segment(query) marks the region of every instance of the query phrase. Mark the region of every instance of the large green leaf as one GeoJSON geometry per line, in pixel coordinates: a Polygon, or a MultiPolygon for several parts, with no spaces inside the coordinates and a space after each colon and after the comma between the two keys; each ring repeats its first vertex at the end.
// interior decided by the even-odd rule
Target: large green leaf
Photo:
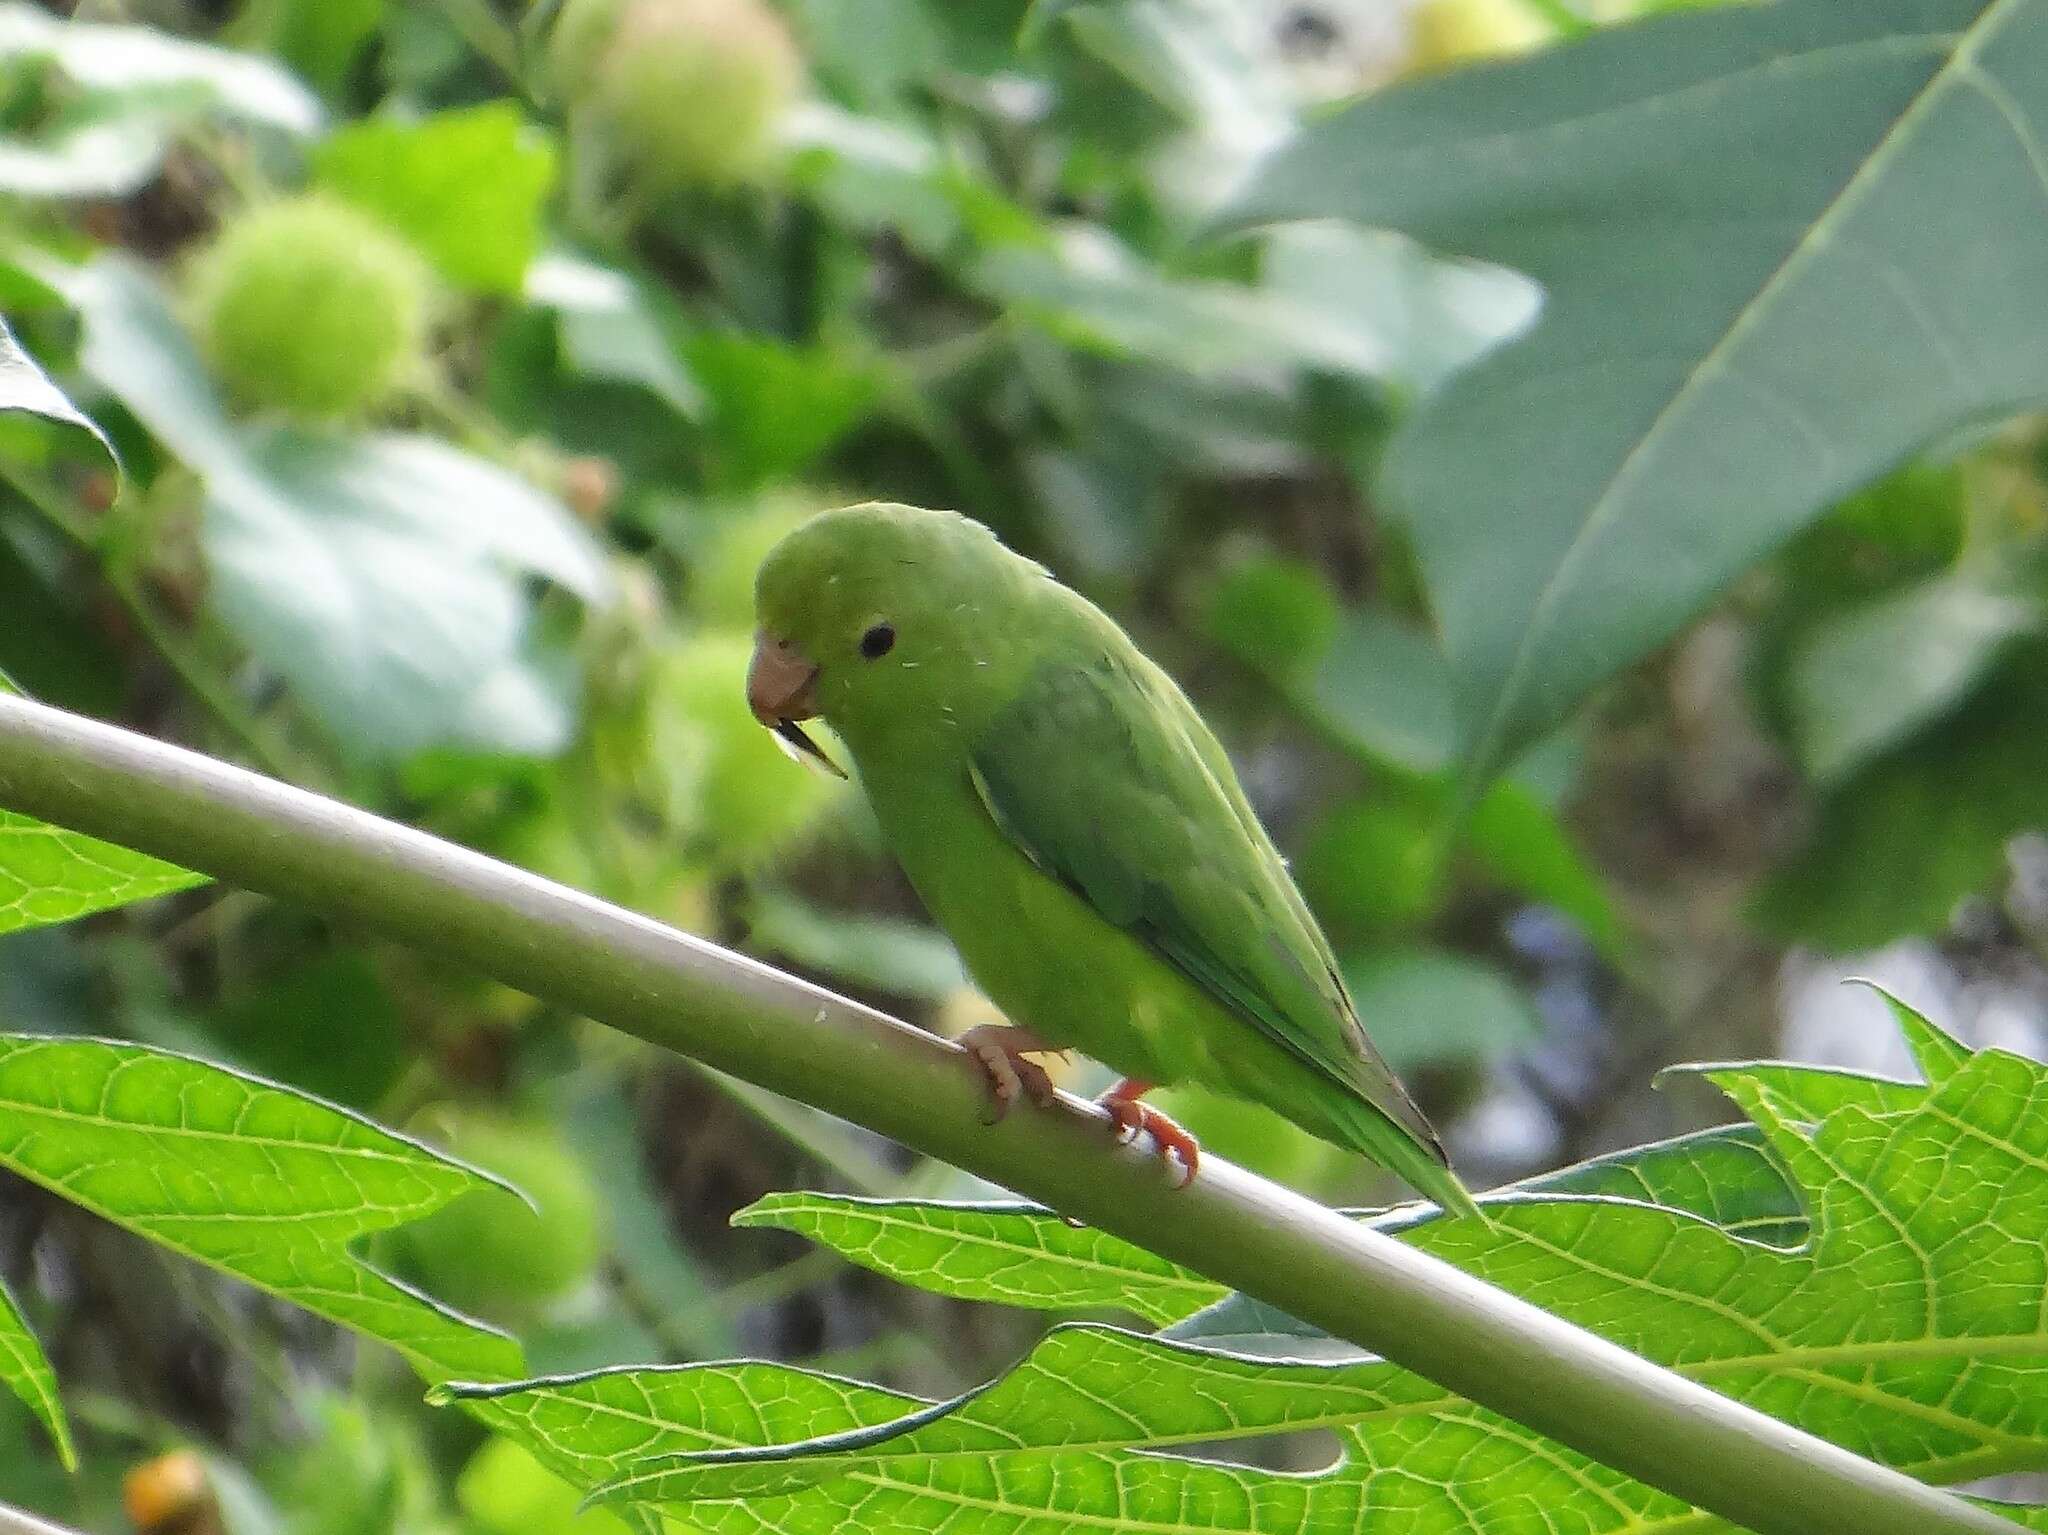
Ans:
{"type": "Polygon", "coordinates": [[[1542,316],[1528,335],[1452,381],[1399,432],[1386,461],[1385,496],[1409,520],[1454,669],[1471,770],[1484,775],[1568,714],[1598,681],[1665,639],[1741,570],[1841,496],[1940,434],[2048,394],[2048,208],[2037,122],[2048,120],[2048,14],[2039,0],[1782,0],[1776,4],[1663,16],[1527,58],[1384,92],[1312,125],[1248,180],[1238,219],[1334,216],[1401,229],[1433,247],[1475,255],[1534,276],[1547,290],[1542,316]]]}
{"type": "Polygon", "coordinates": [[[356,1257],[351,1248],[371,1234],[413,1221],[490,1179],[416,1142],[299,1091],[177,1054],[111,1041],[0,1034],[0,1165],[111,1221],[394,1347],[429,1378],[516,1373],[521,1355],[514,1342],[397,1284],[356,1257]]]}
{"type": "MultiPolygon", "coordinates": [[[[1810,1238],[1799,1248],[1760,1244],[1699,1214],[1555,1186],[1493,1201],[1493,1223],[1410,1221],[1403,1238],[1680,1372],[1885,1463],[1941,1484],[2048,1466],[2048,1339],[2039,1304],[2048,1276],[2048,1068],[1994,1051],[1970,1056],[1916,1016],[1903,1015],[1930,1087],[1781,1065],[1704,1068],[1752,1118],[1752,1128],[1646,1150],[1635,1174],[1610,1161],[1569,1174],[1581,1189],[1632,1178],[1639,1192],[1712,1198],[1724,1171],[1742,1192],[1723,1207],[1743,1222],[1784,1221],[1788,1179],[1814,1214],[1810,1238]]],[[[1290,1326],[1260,1337],[1246,1308],[1231,1327],[1183,1328],[1170,1340],[1090,1324],[1055,1329],[1016,1368],[986,1388],[876,1424],[853,1412],[790,1414],[810,1435],[783,1437],[772,1400],[737,1445],[709,1446],[699,1423],[644,1438],[674,1447],[598,1493],[605,1499],[687,1502],[690,1522],[710,1532],[803,1532],[998,1519],[1007,1530],[1218,1531],[1390,1528],[1413,1532],[1710,1531],[1728,1527],[1388,1364],[1290,1326]],[[1195,1442],[1210,1446],[1308,1427],[1334,1429],[1344,1457],[1312,1476],[1158,1453],[1195,1442]]],[[[529,1410],[554,1412],[558,1451],[578,1436],[551,1384],[537,1384],[529,1410]]],[[[1055,1245],[1066,1241],[1056,1217],[1013,1211],[1055,1245]]],[[[2014,1511],[2029,1528],[2048,1528],[2048,1509],[2014,1511]]],[[[990,1294],[1013,1289],[1010,1274],[990,1265],[990,1294]]],[[[528,1398],[500,1387],[496,1407],[528,1398]]]]}

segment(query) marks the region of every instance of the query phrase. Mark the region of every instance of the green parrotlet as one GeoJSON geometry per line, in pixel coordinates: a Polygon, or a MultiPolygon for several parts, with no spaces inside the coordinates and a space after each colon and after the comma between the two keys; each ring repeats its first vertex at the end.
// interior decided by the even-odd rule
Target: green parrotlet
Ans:
{"type": "Polygon", "coordinates": [[[1215,738],[1177,686],[1100,610],[962,515],[871,503],[820,513],[773,547],[757,575],[758,639],[747,685],[753,713],[799,751],[827,761],[798,722],[822,716],[850,750],[883,831],[921,897],[1010,1025],[972,1029],[961,1039],[987,1076],[999,1114],[1021,1093],[1049,1103],[1051,1082],[1027,1056],[1075,1048],[1126,1077],[1100,1101],[1125,1135],[1145,1132],[1192,1177],[1199,1153],[1187,1133],[1139,1099],[1151,1086],[1187,1082],[1263,1104],[1321,1138],[1368,1155],[1453,1213],[1475,1210],[1435,1132],[1367,1038],[1328,945],[1215,738]]]}

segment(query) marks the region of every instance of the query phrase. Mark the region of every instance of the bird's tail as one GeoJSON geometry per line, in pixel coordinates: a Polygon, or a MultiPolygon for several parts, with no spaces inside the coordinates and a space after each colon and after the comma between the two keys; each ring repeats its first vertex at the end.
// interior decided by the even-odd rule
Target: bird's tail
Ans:
{"type": "Polygon", "coordinates": [[[1410,1132],[1393,1121],[1360,1096],[1330,1094],[1318,1106],[1328,1115],[1334,1135],[1329,1137],[1361,1152],[1389,1170],[1419,1192],[1438,1203],[1448,1215],[1486,1219],[1476,1202],[1443,1157],[1440,1147],[1419,1142],[1410,1132]]]}

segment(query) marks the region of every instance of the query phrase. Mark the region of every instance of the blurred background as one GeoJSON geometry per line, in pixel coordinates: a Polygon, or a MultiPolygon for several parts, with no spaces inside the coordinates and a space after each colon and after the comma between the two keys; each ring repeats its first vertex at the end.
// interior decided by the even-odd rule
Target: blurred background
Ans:
{"type": "MultiPolygon", "coordinates": [[[[1530,323],[1541,295],[1516,274],[1431,256],[1395,235],[1311,223],[1225,241],[1204,231],[1255,161],[1324,103],[1636,14],[1572,0],[790,0],[84,0],[75,8],[0,0],[0,312],[119,446],[125,481],[83,450],[0,423],[0,667],[32,694],[342,796],[755,954],[948,1034],[991,1017],[882,850],[858,794],[785,762],[743,704],[753,567],[776,536],[815,508],[872,497],[963,509],[1104,605],[1183,683],[1224,740],[1337,946],[1365,1016],[1478,1187],[1730,1117],[1698,1084],[1651,1085],[1670,1061],[1771,1055],[1905,1072],[1881,1005],[1842,977],[1875,976],[1972,1041],[2040,1052],[2048,995],[2048,843],[2041,840],[2042,441],[2024,422],[1911,465],[1834,510],[1456,817],[1453,706],[1405,533],[1374,504],[1386,435],[1451,373],[1530,323]]],[[[398,1235],[378,1257],[439,1296],[518,1332],[537,1371],[755,1354],[948,1394],[1000,1368],[1042,1323],[901,1291],[776,1232],[728,1230],[731,1212],[773,1188],[991,1198],[966,1176],[403,950],[232,890],[210,889],[0,942],[4,1027],[119,1035],[243,1065],[405,1127],[513,1179],[539,1206],[481,1193],[398,1235]]],[[[82,1433],[86,1472],[69,1479],[13,1400],[0,1401],[0,1496],[96,1529],[515,1534],[623,1528],[463,1418],[429,1411],[400,1363],[8,1180],[0,1181],[0,1267],[50,1349],[82,1433]]],[[[1396,1192],[1368,1169],[1257,1111],[1179,1095],[1167,1104],[1213,1148],[1330,1201],[1366,1205],[1396,1192]]]]}

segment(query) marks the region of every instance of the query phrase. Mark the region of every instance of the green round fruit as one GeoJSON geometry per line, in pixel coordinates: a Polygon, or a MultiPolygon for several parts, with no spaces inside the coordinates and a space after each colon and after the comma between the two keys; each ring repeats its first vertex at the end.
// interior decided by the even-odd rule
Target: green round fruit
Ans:
{"type": "Polygon", "coordinates": [[[320,195],[306,195],[251,208],[226,224],[192,271],[192,296],[198,335],[214,371],[237,404],[320,419],[360,414],[381,402],[422,363],[431,290],[425,264],[400,237],[354,207],[320,195]]]}
{"type": "Polygon", "coordinates": [[[708,860],[722,867],[744,866],[786,846],[806,827],[837,787],[834,781],[788,760],[772,734],[754,719],[745,697],[745,681],[752,650],[751,639],[735,633],[707,633],[667,648],[655,660],[652,675],[651,748],[668,783],[673,819],[694,829],[708,860]]]}
{"type": "Polygon", "coordinates": [[[777,121],[795,97],[801,77],[801,60],[784,22],[761,0],[573,0],[556,26],[552,49],[556,78],[572,102],[585,109],[613,155],[646,190],[658,193],[690,186],[727,187],[752,177],[770,156],[777,121]]]}
{"type": "Polygon", "coordinates": [[[543,1122],[446,1104],[423,1115],[416,1126],[429,1140],[465,1161],[504,1178],[533,1201],[533,1205],[499,1188],[484,1188],[465,1193],[434,1214],[398,1229],[398,1244],[426,1291],[462,1310],[501,1313],[544,1303],[580,1286],[600,1262],[605,1246],[598,1191],[554,1128],[543,1122]]]}

